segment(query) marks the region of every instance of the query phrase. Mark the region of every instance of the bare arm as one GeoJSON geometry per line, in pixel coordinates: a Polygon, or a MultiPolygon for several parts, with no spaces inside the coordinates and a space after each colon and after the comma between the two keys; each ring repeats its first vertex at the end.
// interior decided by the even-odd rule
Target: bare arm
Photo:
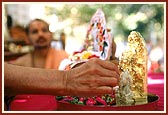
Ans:
{"type": "Polygon", "coordinates": [[[37,94],[54,94],[52,95],[58,94],[62,95],[62,91],[65,91],[64,86],[64,82],[63,77],[64,79],[65,72],[61,71],[54,70],[50,70],[37,68],[23,67],[5,63],[4,68],[4,83],[5,93],[10,94],[24,94],[28,93],[37,94]]]}
{"type": "Polygon", "coordinates": [[[47,69],[24,67],[8,64],[5,63],[4,74],[5,72],[4,81],[5,89],[5,93],[10,94],[24,94],[28,93],[37,94],[43,94],[60,95],[64,95],[85,96],[92,96],[112,93],[112,88],[118,84],[119,75],[118,68],[112,63],[98,59],[90,59],[89,61],[85,63],[80,66],[68,71],[63,71],[47,69]]]}

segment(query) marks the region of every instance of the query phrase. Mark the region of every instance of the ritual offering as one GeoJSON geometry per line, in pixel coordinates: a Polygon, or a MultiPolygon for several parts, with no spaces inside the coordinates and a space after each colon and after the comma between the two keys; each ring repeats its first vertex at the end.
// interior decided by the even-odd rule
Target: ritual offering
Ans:
{"type": "Polygon", "coordinates": [[[145,42],[144,39],[139,32],[133,31],[132,31],[128,37],[128,42],[127,46],[126,51],[124,51],[119,61],[119,68],[121,72],[120,76],[120,80],[119,87],[120,88],[116,89],[116,104],[119,105],[127,105],[144,104],[148,103],[147,96],[147,55],[148,55],[145,42]]]}
{"type": "MultiPolygon", "coordinates": [[[[61,67],[63,70],[67,70],[71,69],[77,65],[78,64],[87,61],[92,58],[99,58],[103,60],[108,60],[110,59],[111,51],[111,46],[112,38],[110,34],[109,35],[109,31],[106,27],[106,23],[105,16],[102,10],[100,9],[98,9],[91,19],[88,29],[84,46],[84,49],[81,51],[77,51],[70,55],[68,61],[66,60],[67,62],[63,68],[61,67]]],[[[65,96],[57,96],[56,99],[59,100],[64,101],[75,104],[90,105],[113,105],[115,102],[114,94],[110,94],[112,95],[106,95],[93,97],[85,98],[81,97],[65,96]]]]}
{"type": "Polygon", "coordinates": [[[100,59],[104,60],[108,60],[110,59],[111,47],[112,38],[111,37],[109,32],[108,34],[108,28],[107,30],[105,16],[102,10],[100,9],[98,9],[96,13],[93,16],[90,22],[90,24],[87,32],[84,48],[85,50],[90,51],[96,52],[97,54],[100,58],[100,59]]]}
{"type": "Polygon", "coordinates": [[[63,61],[60,65],[60,68],[58,69],[63,70],[72,69],[73,67],[79,63],[85,62],[86,61],[94,57],[104,60],[110,60],[111,53],[112,51],[111,47],[112,41],[112,36],[109,29],[107,29],[106,24],[105,16],[103,11],[100,9],[98,9],[94,15],[93,15],[89,24],[87,32],[86,37],[84,44],[84,48],[80,51],[77,51],[70,55],[68,60],[64,60],[67,61],[64,63],[63,61]]]}
{"type": "Polygon", "coordinates": [[[112,37],[108,30],[106,26],[106,22],[104,14],[102,10],[98,9],[91,19],[87,33],[83,51],[77,51],[70,55],[68,59],[62,61],[59,68],[61,70],[68,70],[74,68],[79,64],[87,61],[92,58],[97,58],[110,61],[116,65],[117,65],[120,71],[120,79],[119,86],[113,87],[113,94],[107,94],[99,96],[89,97],[64,96],[56,96],[58,106],[58,110],[68,110],[79,111],[83,110],[87,111],[94,110],[100,111],[101,110],[112,110],[110,111],[119,110],[145,110],[143,111],[150,110],[156,110],[157,106],[158,96],[153,94],[149,94],[147,90],[147,52],[146,45],[144,39],[139,32],[132,31],[128,37],[128,43],[125,51],[123,52],[121,57],[119,57],[119,61],[114,60],[110,60],[110,57],[113,51],[112,46],[112,37]]]}

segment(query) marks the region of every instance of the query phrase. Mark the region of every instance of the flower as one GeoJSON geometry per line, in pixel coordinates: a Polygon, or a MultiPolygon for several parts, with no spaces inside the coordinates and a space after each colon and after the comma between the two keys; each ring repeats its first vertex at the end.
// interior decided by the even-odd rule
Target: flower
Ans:
{"type": "Polygon", "coordinates": [[[104,105],[107,105],[106,101],[104,100],[100,97],[96,97],[96,99],[95,100],[100,103],[104,105]]]}
{"type": "Polygon", "coordinates": [[[96,101],[92,98],[88,98],[87,102],[86,100],[86,105],[95,105],[96,103],[96,101]]]}

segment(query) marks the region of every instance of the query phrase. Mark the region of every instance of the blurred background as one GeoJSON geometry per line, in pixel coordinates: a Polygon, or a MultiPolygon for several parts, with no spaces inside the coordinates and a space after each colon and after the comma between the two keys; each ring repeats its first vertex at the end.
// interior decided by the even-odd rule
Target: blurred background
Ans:
{"type": "Polygon", "coordinates": [[[4,60],[6,61],[11,60],[30,52],[33,48],[28,44],[26,35],[24,29],[29,22],[33,19],[38,18],[43,19],[50,24],[50,31],[54,34],[53,40],[51,43],[52,47],[59,49],[64,49],[69,54],[75,51],[79,51],[83,46],[88,26],[91,18],[98,8],[101,8],[105,14],[106,18],[107,27],[110,29],[116,43],[117,44],[116,57],[119,57],[124,50],[127,42],[127,38],[131,31],[135,30],[141,33],[145,40],[147,45],[149,60],[148,66],[149,72],[164,72],[164,38],[165,30],[164,26],[165,24],[164,20],[165,14],[165,4],[127,4],[129,3],[124,4],[104,3],[105,4],[93,3],[88,4],[86,3],[32,3],[34,4],[26,3],[4,3],[3,12],[3,18],[4,26],[3,24],[4,40],[4,60]],[[62,40],[61,35],[64,34],[65,44],[65,49],[60,43],[62,40]]]}

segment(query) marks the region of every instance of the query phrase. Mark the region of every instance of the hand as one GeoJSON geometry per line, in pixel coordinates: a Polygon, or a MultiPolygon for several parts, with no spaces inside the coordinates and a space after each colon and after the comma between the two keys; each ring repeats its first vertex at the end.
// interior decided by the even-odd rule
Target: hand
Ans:
{"type": "Polygon", "coordinates": [[[97,58],[92,58],[87,62],[75,68],[68,71],[67,70],[66,77],[66,83],[67,93],[68,95],[79,96],[93,96],[107,94],[111,94],[114,86],[118,85],[119,79],[119,71],[116,65],[107,61],[104,61],[97,58]]]}

